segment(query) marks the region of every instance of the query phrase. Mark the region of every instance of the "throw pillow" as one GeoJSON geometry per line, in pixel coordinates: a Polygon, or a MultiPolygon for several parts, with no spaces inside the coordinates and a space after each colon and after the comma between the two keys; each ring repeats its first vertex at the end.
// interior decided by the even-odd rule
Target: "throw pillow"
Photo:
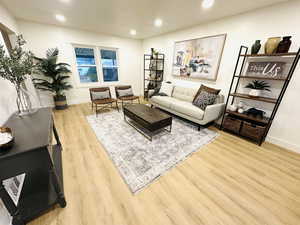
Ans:
{"type": "Polygon", "coordinates": [[[201,91],[205,91],[209,93],[217,95],[219,94],[221,90],[220,89],[216,89],[208,87],[204,85],[201,85],[199,89],[194,98],[193,102],[195,101],[198,96],[201,92],[201,91]]]}
{"type": "Polygon", "coordinates": [[[173,89],[173,85],[169,83],[163,82],[161,87],[159,93],[163,93],[167,95],[168,96],[172,96],[173,89]]]}
{"type": "Polygon", "coordinates": [[[210,93],[206,91],[203,90],[196,98],[193,103],[194,105],[198,107],[204,111],[208,105],[210,105],[214,104],[215,101],[217,97],[218,96],[214,93],[210,93]]]}
{"type": "Polygon", "coordinates": [[[122,97],[133,96],[132,88],[127,88],[129,89],[125,89],[121,90],[122,89],[117,90],[119,97],[122,97]]]}
{"type": "Polygon", "coordinates": [[[107,91],[99,92],[91,92],[92,94],[92,99],[94,100],[98,100],[110,98],[109,91],[108,89],[107,91]]]}

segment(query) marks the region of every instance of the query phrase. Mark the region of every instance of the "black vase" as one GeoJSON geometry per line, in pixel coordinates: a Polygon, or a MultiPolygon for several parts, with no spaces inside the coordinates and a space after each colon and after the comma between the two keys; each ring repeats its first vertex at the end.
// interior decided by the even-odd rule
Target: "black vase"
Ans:
{"type": "Polygon", "coordinates": [[[284,37],[283,38],[283,39],[279,44],[277,48],[276,54],[277,53],[288,53],[289,50],[292,42],[290,39],[291,39],[291,36],[286,36],[284,37]]]}
{"type": "Polygon", "coordinates": [[[257,54],[259,51],[261,47],[260,40],[256,40],[256,41],[252,46],[251,50],[251,54],[257,54]]]}

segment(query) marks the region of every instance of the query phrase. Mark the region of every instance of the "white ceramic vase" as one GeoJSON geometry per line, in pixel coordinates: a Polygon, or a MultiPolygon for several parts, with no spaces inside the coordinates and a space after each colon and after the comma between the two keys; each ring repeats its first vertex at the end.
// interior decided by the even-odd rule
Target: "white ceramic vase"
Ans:
{"type": "Polygon", "coordinates": [[[250,96],[257,97],[261,95],[261,90],[253,89],[251,89],[249,93],[250,96]]]}

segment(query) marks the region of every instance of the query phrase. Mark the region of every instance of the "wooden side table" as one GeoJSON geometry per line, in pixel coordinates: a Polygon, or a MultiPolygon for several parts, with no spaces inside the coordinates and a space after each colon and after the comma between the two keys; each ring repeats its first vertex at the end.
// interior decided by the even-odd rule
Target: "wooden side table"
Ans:
{"type": "Polygon", "coordinates": [[[0,197],[13,219],[13,225],[23,225],[45,212],[58,203],[62,208],[66,206],[63,185],[62,159],[61,155],[62,147],[56,130],[53,122],[52,113],[52,109],[48,108],[44,108],[32,115],[21,117],[14,115],[9,119],[5,126],[12,128],[15,138],[15,143],[12,149],[5,154],[0,156],[0,197]],[[3,185],[3,180],[19,175],[24,173],[26,174],[20,198],[17,207],[13,202],[3,185]],[[56,145],[52,145],[52,139],[53,133],[56,140],[56,145]]]}

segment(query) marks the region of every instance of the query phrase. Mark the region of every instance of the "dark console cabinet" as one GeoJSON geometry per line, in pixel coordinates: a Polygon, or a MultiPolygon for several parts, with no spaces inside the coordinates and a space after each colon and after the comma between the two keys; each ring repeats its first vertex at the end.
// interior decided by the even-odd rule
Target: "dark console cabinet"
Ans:
{"type": "Polygon", "coordinates": [[[62,159],[61,155],[62,147],[57,133],[55,127],[52,116],[52,109],[48,108],[44,108],[33,114],[28,116],[20,117],[13,115],[7,122],[5,126],[12,128],[15,139],[14,147],[4,154],[0,155],[0,196],[7,209],[13,218],[13,225],[23,225],[47,211],[57,204],[62,207],[66,207],[63,185],[62,159]],[[18,205],[16,206],[8,194],[3,185],[3,180],[19,175],[24,173],[26,174],[24,183],[18,205]],[[55,145],[51,144],[53,135],[56,141],[55,145]]]}

